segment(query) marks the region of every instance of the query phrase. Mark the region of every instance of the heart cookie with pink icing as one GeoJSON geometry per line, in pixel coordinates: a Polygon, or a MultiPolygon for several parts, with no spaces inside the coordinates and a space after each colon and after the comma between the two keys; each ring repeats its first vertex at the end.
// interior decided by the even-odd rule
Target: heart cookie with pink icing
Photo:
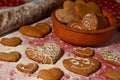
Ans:
{"type": "Polygon", "coordinates": [[[100,62],[93,58],[85,58],[78,60],[80,59],[70,58],[68,59],[64,59],[63,62],[63,66],[68,70],[74,73],[81,75],[87,76],[91,74],[92,73],[96,72],[100,67],[100,62]]]}

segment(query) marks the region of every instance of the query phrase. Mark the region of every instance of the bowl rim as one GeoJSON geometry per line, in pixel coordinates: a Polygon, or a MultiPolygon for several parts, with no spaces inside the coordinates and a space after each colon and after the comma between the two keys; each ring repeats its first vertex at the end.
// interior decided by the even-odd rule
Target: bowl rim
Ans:
{"type": "Polygon", "coordinates": [[[114,25],[108,27],[103,29],[95,30],[84,30],[74,29],[70,27],[66,27],[66,25],[57,20],[57,18],[55,16],[55,11],[57,10],[54,10],[51,15],[52,18],[60,24],[61,24],[63,28],[71,31],[79,33],[90,34],[103,33],[107,31],[115,29],[116,25],[116,21],[117,22],[115,17],[110,13],[105,10],[101,10],[104,11],[105,11],[109,14],[113,16],[111,16],[114,21],[114,25]]]}

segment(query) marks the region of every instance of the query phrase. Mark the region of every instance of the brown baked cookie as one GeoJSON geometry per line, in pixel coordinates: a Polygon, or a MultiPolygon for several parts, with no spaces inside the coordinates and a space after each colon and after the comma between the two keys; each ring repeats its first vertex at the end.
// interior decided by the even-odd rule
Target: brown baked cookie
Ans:
{"type": "Polygon", "coordinates": [[[86,2],[82,0],[76,0],[75,3],[75,7],[74,5],[75,11],[77,14],[78,15],[82,18],[84,17],[82,16],[85,16],[88,12],[87,5],[86,7],[86,2]]]}
{"type": "Polygon", "coordinates": [[[2,38],[0,42],[2,44],[6,46],[13,46],[14,47],[20,44],[21,44],[22,40],[18,37],[13,37],[11,38],[2,38]]]}
{"type": "Polygon", "coordinates": [[[83,23],[83,25],[86,29],[87,30],[97,30],[99,21],[98,22],[97,16],[93,13],[87,13],[83,18],[81,22],[83,23]]]}
{"type": "Polygon", "coordinates": [[[76,2],[77,4],[75,6],[75,10],[77,14],[81,17],[85,16],[87,13],[94,13],[94,14],[98,13],[102,13],[101,8],[94,2],[93,1],[85,3],[84,1],[78,1],[76,2]]]}
{"type": "Polygon", "coordinates": [[[97,4],[93,1],[89,2],[87,2],[86,5],[88,9],[88,13],[92,13],[101,14],[102,13],[101,8],[97,5],[99,4],[97,4]]]}
{"type": "Polygon", "coordinates": [[[120,80],[120,70],[109,70],[105,71],[104,75],[111,80],[120,80]]]}
{"type": "Polygon", "coordinates": [[[33,74],[36,70],[37,72],[38,66],[38,64],[34,63],[30,63],[25,65],[21,63],[19,63],[18,65],[17,63],[16,69],[21,72],[26,73],[33,74]]]}
{"type": "Polygon", "coordinates": [[[80,21],[81,19],[76,13],[74,7],[75,3],[69,0],[66,0],[63,5],[63,8],[61,9],[57,9],[55,12],[55,16],[57,19],[58,20],[63,23],[67,23],[75,21],[80,21]]]}
{"type": "Polygon", "coordinates": [[[68,70],[74,73],[81,75],[87,76],[97,71],[100,67],[100,62],[97,60],[93,58],[84,58],[79,60],[74,58],[70,58],[68,59],[64,59],[63,62],[63,66],[68,70]]]}
{"type": "Polygon", "coordinates": [[[94,50],[92,48],[86,47],[88,48],[80,49],[75,49],[73,52],[74,54],[80,57],[92,57],[94,54],[94,50]]]}
{"type": "Polygon", "coordinates": [[[60,80],[60,79],[63,75],[63,71],[61,69],[57,68],[53,68],[49,69],[43,69],[38,72],[38,77],[39,77],[45,80],[60,80]]]}
{"type": "Polygon", "coordinates": [[[13,51],[8,53],[4,52],[0,52],[0,60],[3,61],[12,62],[16,62],[21,58],[21,54],[19,52],[13,51]]]}
{"type": "Polygon", "coordinates": [[[29,58],[35,61],[47,64],[55,64],[53,63],[57,62],[57,60],[61,57],[63,53],[61,48],[56,44],[52,42],[48,43],[45,43],[42,47],[38,47],[28,48],[26,49],[25,53],[27,56],[29,58]]]}
{"type": "Polygon", "coordinates": [[[99,23],[96,15],[92,13],[87,13],[80,22],[71,22],[66,25],[75,29],[86,30],[97,30],[98,28],[98,23],[99,23]]]}
{"type": "Polygon", "coordinates": [[[42,36],[39,32],[40,31],[35,28],[31,26],[22,26],[21,28],[20,26],[19,32],[24,35],[31,37],[33,37],[38,38],[42,36]]]}
{"type": "Polygon", "coordinates": [[[19,30],[20,33],[27,36],[32,37],[39,38],[43,37],[49,33],[51,29],[49,25],[46,23],[38,23],[34,26],[22,26],[19,30]]]}
{"type": "Polygon", "coordinates": [[[42,35],[43,37],[48,34],[51,30],[51,28],[49,24],[45,23],[37,23],[35,26],[35,28],[39,30],[39,31],[42,35]]]}
{"type": "Polygon", "coordinates": [[[98,14],[96,15],[98,20],[98,25],[97,29],[103,29],[109,27],[109,22],[107,18],[108,17],[106,17],[102,14],[98,14]]]}
{"type": "Polygon", "coordinates": [[[105,51],[101,53],[101,58],[105,61],[111,64],[118,66],[120,66],[120,54],[115,53],[111,51],[105,51]]]}

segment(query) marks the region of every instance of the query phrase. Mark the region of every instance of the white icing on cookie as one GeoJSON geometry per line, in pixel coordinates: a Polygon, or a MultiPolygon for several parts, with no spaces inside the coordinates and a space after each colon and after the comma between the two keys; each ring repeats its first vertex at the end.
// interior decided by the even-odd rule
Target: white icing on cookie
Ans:
{"type": "Polygon", "coordinates": [[[116,54],[112,51],[104,51],[102,54],[103,59],[113,61],[119,63],[120,63],[120,55],[118,54],[116,54]]]}
{"type": "Polygon", "coordinates": [[[43,60],[41,61],[44,63],[46,63],[48,59],[49,59],[52,64],[53,64],[53,60],[57,58],[56,57],[60,55],[61,51],[61,49],[58,45],[53,42],[49,43],[46,43],[42,46],[44,47],[36,47],[28,49],[29,51],[30,49],[33,53],[34,54],[36,55],[32,57],[35,58],[37,57],[43,60]]]}
{"type": "Polygon", "coordinates": [[[78,60],[74,59],[70,60],[70,61],[73,65],[72,64],[71,68],[78,69],[89,69],[95,66],[95,64],[91,62],[90,61],[89,59],[85,58],[83,59],[82,60],[81,64],[78,60]],[[88,66],[83,66],[86,65],[88,66]]]}

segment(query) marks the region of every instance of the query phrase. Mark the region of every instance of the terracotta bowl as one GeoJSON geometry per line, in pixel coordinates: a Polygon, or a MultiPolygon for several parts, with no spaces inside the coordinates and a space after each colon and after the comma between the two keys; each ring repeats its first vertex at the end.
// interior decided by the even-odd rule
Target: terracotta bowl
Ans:
{"type": "Polygon", "coordinates": [[[102,10],[104,15],[107,17],[110,24],[111,25],[107,28],[99,30],[89,31],[80,30],[69,28],[71,27],[68,27],[64,24],[63,24],[56,19],[55,14],[54,16],[55,10],[51,15],[52,22],[53,24],[53,28],[56,35],[61,39],[66,42],[74,45],[85,46],[97,46],[102,45],[107,42],[112,38],[116,25],[116,21],[117,22],[114,16],[110,13],[104,10],[102,10]]]}

